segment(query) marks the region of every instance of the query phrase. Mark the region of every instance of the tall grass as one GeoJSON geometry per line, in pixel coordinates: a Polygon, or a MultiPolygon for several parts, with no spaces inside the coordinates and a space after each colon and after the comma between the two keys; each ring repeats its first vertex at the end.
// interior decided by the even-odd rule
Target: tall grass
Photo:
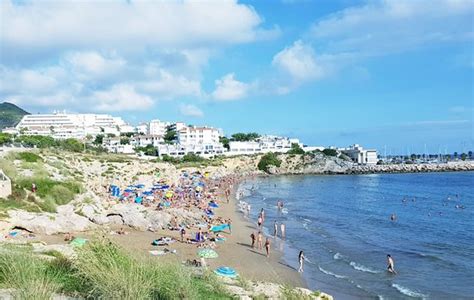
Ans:
{"type": "Polygon", "coordinates": [[[30,254],[21,252],[8,252],[0,254],[0,282],[3,287],[14,289],[14,297],[18,299],[50,299],[54,293],[60,290],[60,286],[57,281],[59,274],[53,269],[48,268],[48,263],[30,254]]]}
{"type": "Polygon", "coordinates": [[[213,276],[208,274],[198,277],[181,265],[173,262],[164,262],[143,258],[137,258],[133,257],[113,243],[106,239],[99,239],[91,242],[79,249],[77,258],[73,261],[60,257],[50,260],[45,260],[24,251],[0,251],[0,288],[13,288],[16,298],[25,299],[50,299],[53,294],[57,293],[94,299],[231,299],[222,286],[213,276]]]}

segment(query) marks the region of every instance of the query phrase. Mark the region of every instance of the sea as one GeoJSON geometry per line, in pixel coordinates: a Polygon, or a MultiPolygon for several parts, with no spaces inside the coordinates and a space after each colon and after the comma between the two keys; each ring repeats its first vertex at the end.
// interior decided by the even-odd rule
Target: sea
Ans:
{"type": "Polygon", "coordinates": [[[282,176],[259,177],[243,181],[237,190],[241,200],[251,205],[250,222],[256,222],[258,214],[263,207],[265,214],[264,232],[273,237],[274,222],[286,224],[286,238],[281,238],[279,231],[272,245],[284,253],[282,262],[292,268],[298,269],[298,254],[301,249],[308,259],[305,264],[303,276],[309,288],[326,292],[338,299],[474,299],[474,172],[447,172],[443,173],[420,173],[398,174],[282,176]],[[393,257],[397,274],[387,272],[387,253],[393,257]],[[278,199],[284,202],[283,210],[276,209],[278,199]],[[395,220],[390,220],[393,213],[395,220]]]}

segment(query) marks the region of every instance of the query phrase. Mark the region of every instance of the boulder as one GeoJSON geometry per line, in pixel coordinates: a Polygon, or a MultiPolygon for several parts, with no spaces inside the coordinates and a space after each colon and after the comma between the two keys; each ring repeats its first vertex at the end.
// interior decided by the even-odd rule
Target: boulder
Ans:
{"type": "Polygon", "coordinates": [[[74,213],[74,207],[71,205],[65,205],[61,206],[58,206],[56,214],[52,213],[35,213],[22,210],[8,210],[9,220],[8,220],[12,227],[17,227],[24,228],[34,233],[51,235],[61,233],[85,231],[91,229],[94,225],[89,219],[74,213]]]}
{"type": "Polygon", "coordinates": [[[115,205],[109,209],[106,213],[110,222],[110,216],[120,216],[123,222],[123,224],[131,227],[135,229],[145,231],[150,227],[150,221],[145,218],[145,215],[147,212],[146,208],[140,205],[135,204],[131,203],[127,203],[123,204],[119,204],[115,205]]]}

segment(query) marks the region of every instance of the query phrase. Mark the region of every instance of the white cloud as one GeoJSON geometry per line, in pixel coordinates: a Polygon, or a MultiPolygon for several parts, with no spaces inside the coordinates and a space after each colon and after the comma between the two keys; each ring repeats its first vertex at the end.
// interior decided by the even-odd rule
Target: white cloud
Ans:
{"type": "Polygon", "coordinates": [[[70,65],[73,71],[79,74],[85,78],[92,79],[98,77],[102,77],[117,73],[121,69],[125,66],[126,63],[124,59],[116,57],[116,58],[111,57],[109,58],[105,57],[99,53],[94,51],[87,51],[83,52],[76,52],[66,55],[65,59],[66,63],[70,65]]]}
{"type": "Polygon", "coordinates": [[[169,99],[179,96],[193,96],[200,97],[202,92],[200,82],[196,80],[193,80],[181,75],[175,75],[168,72],[162,69],[156,70],[148,70],[148,74],[153,78],[147,81],[137,83],[138,88],[148,93],[151,93],[164,98],[169,99]]]}
{"type": "Polygon", "coordinates": [[[300,39],[291,46],[284,49],[275,55],[273,59],[272,64],[284,72],[288,73],[290,76],[298,81],[303,81],[320,78],[325,75],[325,71],[323,67],[318,64],[316,56],[312,47],[303,43],[300,39]]]}
{"type": "Polygon", "coordinates": [[[179,108],[181,114],[185,116],[198,117],[203,117],[204,115],[204,113],[197,107],[193,105],[189,104],[181,104],[179,108]]]}
{"type": "Polygon", "coordinates": [[[454,42],[472,40],[473,32],[472,22],[474,7],[472,0],[439,0],[433,1],[429,0],[423,1],[399,0],[382,0],[380,1],[371,1],[365,5],[348,8],[333,14],[315,23],[311,28],[310,35],[326,52],[356,52],[363,56],[381,55],[406,51],[436,43],[454,42]]]}
{"type": "Polygon", "coordinates": [[[235,0],[194,2],[190,1],[78,1],[69,2],[32,0],[21,4],[14,4],[12,0],[0,1],[0,9],[2,13],[2,22],[1,37],[5,47],[55,48],[62,47],[82,48],[94,44],[108,47],[139,48],[150,46],[182,46],[199,45],[205,43],[219,43],[232,44],[252,41],[256,39],[262,19],[251,6],[240,4],[235,0]]]}
{"type": "Polygon", "coordinates": [[[223,76],[222,78],[215,81],[216,89],[213,91],[212,96],[215,100],[224,101],[236,100],[242,98],[246,97],[250,89],[250,85],[246,83],[239,81],[234,78],[236,74],[230,73],[223,76]]]}
{"type": "Polygon", "coordinates": [[[113,85],[109,90],[100,91],[96,91],[92,94],[90,98],[95,110],[102,111],[123,111],[121,110],[130,111],[132,110],[141,111],[145,110],[149,108],[153,105],[153,101],[149,96],[140,94],[136,92],[133,86],[125,84],[113,85]]]}

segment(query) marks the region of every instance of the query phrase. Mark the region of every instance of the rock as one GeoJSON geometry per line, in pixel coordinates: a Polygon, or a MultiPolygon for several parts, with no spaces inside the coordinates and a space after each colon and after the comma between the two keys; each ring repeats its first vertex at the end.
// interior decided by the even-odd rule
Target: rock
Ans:
{"type": "Polygon", "coordinates": [[[56,214],[52,213],[34,213],[21,210],[8,210],[9,220],[8,220],[12,227],[18,227],[23,228],[34,233],[51,235],[61,233],[86,231],[92,228],[94,224],[87,219],[87,218],[74,213],[74,207],[71,205],[66,205],[62,206],[58,206],[56,214]]]}
{"type": "Polygon", "coordinates": [[[126,203],[122,204],[118,204],[113,206],[112,208],[108,210],[106,214],[110,222],[110,216],[119,216],[123,219],[123,224],[139,230],[146,231],[150,226],[150,221],[145,218],[145,216],[147,209],[143,206],[131,203],[126,203]]]}
{"type": "Polygon", "coordinates": [[[109,219],[108,217],[102,213],[98,213],[99,209],[95,206],[94,205],[86,204],[80,209],[80,213],[86,217],[92,222],[99,225],[103,225],[109,223],[109,219]]]}
{"type": "Polygon", "coordinates": [[[41,243],[34,243],[32,244],[33,248],[33,252],[36,253],[40,253],[42,254],[50,252],[55,251],[63,255],[64,257],[69,258],[74,258],[76,255],[72,246],[70,245],[55,244],[49,245],[45,245],[41,243]]]}

